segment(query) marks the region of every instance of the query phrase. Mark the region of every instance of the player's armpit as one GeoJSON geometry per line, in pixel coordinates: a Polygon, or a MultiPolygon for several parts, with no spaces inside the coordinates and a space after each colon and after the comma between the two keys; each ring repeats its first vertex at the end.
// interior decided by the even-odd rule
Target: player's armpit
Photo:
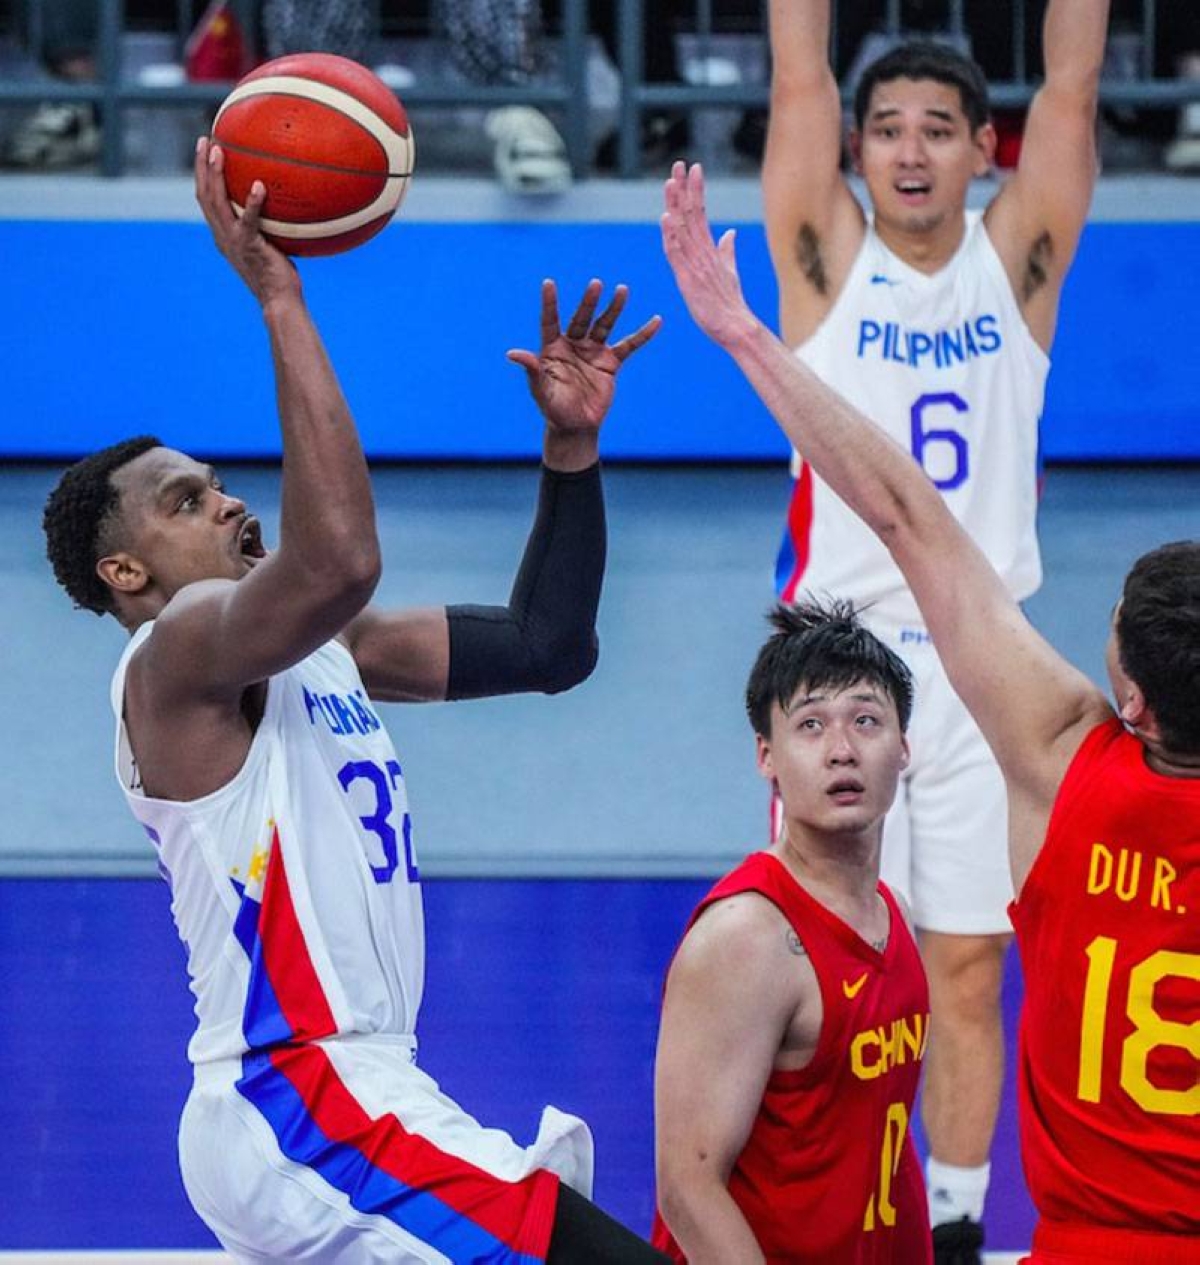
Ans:
{"type": "Polygon", "coordinates": [[[793,346],[808,337],[839,292],[862,240],[865,224],[863,212],[841,175],[842,117],[839,89],[827,59],[829,16],[828,0],[775,0],[770,17],[772,76],[768,132],[762,176],[766,232],[780,291],[780,315],[783,338],[793,346]]]}
{"type": "Polygon", "coordinates": [[[1046,11],[1043,39],[1046,79],[1028,108],[1017,169],[985,214],[987,226],[1036,341],[1047,351],[1053,339],[1060,287],[1073,259],[1088,213],[1098,173],[1095,127],[1109,5],[1105,0],[1052,0],[1046,11]]]}

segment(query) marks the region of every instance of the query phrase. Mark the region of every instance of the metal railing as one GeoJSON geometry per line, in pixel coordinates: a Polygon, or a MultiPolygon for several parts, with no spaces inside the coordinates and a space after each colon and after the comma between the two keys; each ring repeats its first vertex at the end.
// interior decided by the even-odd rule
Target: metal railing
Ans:
{"type": "MultiPolygon", "coordinates": [[[[709,83],[649,83],[645,81],[643,0],[619,0],[620,71],[622,82],[619,133],[618,173],[625,178],[640,174],[640,124],[645,112],[674,108],[692,114],[700,110],[766,108],[769,89],[765,82],[709,83]]],[[[1155,56],[1159,34],[1159,0],[1140,0],[1139,20],[1136,29],[1136,65],[1130,74],[1102,79],[1100,97],[1102,105],[1129,107],[1173,107],[1200,100],[1200,79],[1155,78],[1155,56]]],[[[1027,105],[1037,88],[1026,59],[1030,0],[1011,0],[1009,6],[1012,53],[1009,77],[989,77],[989,98],[994,109],[1018,108],[1027,105]]],[[[698,65],[711,64],[722,40],[714,0],[695,0],[694,47],[698,65]]],[[[883,35],[897,39],[906,34],[903,0],[874,0],[878,27],[883,35]]],[[[938,28],[938,35],[963,45],[969,44],[964,0],[946,0],[944,23],[938,28]]],[[[831,0],[831,48],[837,48],[840,3],[831,0]]],[[[759,29],[765,46],[767,0],[759,0],[759,29]]],[[[1163,0],[1164,4],[1195,6],[1195,0],[1163,0]]],[[[1173,49],[1174,54],[1200,51],[1197,47],[1173,49]]],[[[852,92],[843,88],[843,101],[848,107],[852,92]]],[[[862,0],[844,0],[846,4],[862,6],[862,0]]]]}
{"type": "MultiPolygon", "coordinates": [[[[47,101],[95,103],[104,121],[100,174],[119,177],[125,169],[124,113],[129,107],[148,106],[164,109],[218,106],[232,86],[227,82],[192,82],[165,88],[134,83],[122,73],[122,36],[126,25],[124,0],[98,0],[97,79],[94,83],[69,83],[43,80],[18,83],[0,83],[0,105],[47,101]]],[[[512,104],[528,104],[553,110],[561,117],[563,135],[574,171],[584,175],[590,168],[586,82],[587,0],[562,0],[559,70],[556,80],[513,86],[481,86],[468,83],[423,81],[404,87],[403,102],[416,113],[424,106],[475,106],[490,108],[512,104]]],[[[186,38],[191,5],[185,0],[177,0],[179,51],[186,38]]],[[[30,0],[29,44],[39,39],[37,0],[30,0]]],[[[249,16],[256,8],[249,2],[243,6],[249,16]]]]}
{"type": "MultiPolygon", "coordinates": [[[[228,82],[192,82],[162,87],[138,83],[122,69],[122,37],[126,28],[124,0],[98,0],[97,81],[86,83],[40,80],[0,83],[0,106],[46,101],[93,102],[104,121],[100,168],[104,176],[120,176],[126,168],[126,110],[139,107],[168,110],[217,106],[229,90],[228,82]]],[[[487,87],[457,80],[422,78],[403,89],[403,100],[418,122],[423,107],[494,107],[510,104],[530,104],[553,112],[560,120],[572,167],[579,177],[592,170],[587,89],[588,29],[587,0],[561,0],[555,75],[521,86],[487,87]]],[[[617,175],[628,179],[641,175],[643,116],[668,109],[692,117],[699,111],[764,109],[768,101],[766,75],[725,82],[647,82],[645,76],[645,19],[642,0],[617,0],[617,68],[621,82],[617,113],[617,175]]],[[[1200,79],[1155,78],[1154,69],[1159,22],[1158,0],[1141,0],[1133,77],[1105,78],[1101,86],[1102,104],[1129,107],[1173,107],[1200,100],[1200,79]]],[[[990,96],[996,108],[1023,107],[1036,89],[1026,57],[1029,0],[1011,3],[1012,71],[1008,78],[991,77],[990,96]]],[[[688,34],[699,66],[710,66],[722,59],[710,55],[727,36],[716,0],[696,0],[688,34]]],[[[898,35],[904,30],[902,0],[877,0],[879,27],[885,34],[898,35]]],[[[947,0],[944,35],[961,41],[968,32],[963,0],[947,0]]],[[[181,51],[194,16],[191,0],[175,0],[177,49],[181,51]]],[[[40,0],[24,0],[27,42],[35,50],[40,40],[40,0]]],[[[759,41],[765,68],[765,0],[759,0],[756,32],[741,36],[759,41]]],[[[239,7],[253,23],[254,0],[241,0],[239,7]]],[[[384,29],[387,23],[387,0],[376,0],[384,29]]],[[[838,6],[835,0],[833,44],[837,43],[838,6]]],[[[1189,3],[1193,0],[1162,0],[1166,3],[1189,3]]],[[[755,7],[741,5],[742,16],[755,7]]]]}

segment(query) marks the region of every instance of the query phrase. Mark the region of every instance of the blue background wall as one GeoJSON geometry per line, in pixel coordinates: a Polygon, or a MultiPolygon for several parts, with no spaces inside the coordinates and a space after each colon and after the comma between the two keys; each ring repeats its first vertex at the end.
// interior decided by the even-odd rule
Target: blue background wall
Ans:
{"type": "MultiPolygon", "coordinates": [[[[625,330],[657,310],[667,321],[653,353],[621,380],[622,403],[606,435],[609,459],[756,460],[784,457],[783,442],[732,365],[696,331],[677,297],[653,223],[441,223],[400,220],[365,248],[341,257],[302,264],[306,286],[372,457],[408,459],[510,459],[536,456],[541,436],[519,371],[503,359],[506,348],[536,343],[538,283],[545,274],[559,280],[565,309],[592,274],[633,287],[625,330]]],[[[186,450],[224,456],[275,456],[278,444],[270,373],[257,310],[233,274],[218,261],[203,223],[59,221],[0,220],[0,340],[5,370],[0,456],[75,456],[126,434],[149,429],[186,450]]],[[[1200,222],[1142,223],[1100,222],[1088,226],[1065,293],[1045,416],[1044,451],[1049,460],[1200,458],[1200,381],[1195,292],[1200,282],[1200,222]]],[[[740,258],[749,300],[768,319],[775,312],[775,295],[761,227],[747,223],[740,231],[740,258]]]]}

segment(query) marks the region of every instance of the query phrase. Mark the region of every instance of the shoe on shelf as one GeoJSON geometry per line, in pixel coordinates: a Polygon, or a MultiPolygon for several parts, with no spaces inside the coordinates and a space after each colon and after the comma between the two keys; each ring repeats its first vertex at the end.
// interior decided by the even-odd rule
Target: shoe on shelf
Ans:
{"type": "MultiPolygon", "coordinates": [[[[1177,135],[1164,151],[1164,164],[1168,170],[1188,173],[1200,171],[1200,100],[1195,100],[1184,105],[1180,112],[1177,135]]],[[[1200,50],[1185,55],[1179,62],[1179,78],[1189,81],[1200,80],[1200,50]]]]}
{"type": "Polygon", "coordinates": [[[947,1222],[934,1226],[932,1232],[934,1265],[981,1265],[981,1250],[985,1238],[983,1225],[965,1216],[956,1221],[947,1222]]]}
{"type": "Polygon", "coordinates": [[[553,123],[539,109],[523,106],[511,106],[490,111],[485,120],[485,132],[495,145],[494,165],[501,183],[508,192],[525,195],[549,195],[563,193],[572,185],[572,174],[564,142],[553,123]]]}
{"type": "Polygon", "coordinates": [[[1200,172],[1200,133],[1193,135],[1180,135],[1168,145],[1164,157],[1164,163],[1168,170],[1179,172],[1200,172]]]}
{"type": "MultiPolygon", "coordinates": [[[[1200,172],[1200,101],[1188,104],[1181,112],[1180,123],[1176,137],[1167,147],[1164,154],[1164,163],[1168,170],[1180,172],[1200,172]]],[[[1188,77],[1200,78],[1200,57],[1195,62],[1196,75],[1188,77]]]]}
{"type": "Polygon", "coordinates": [[[101,137],[91,106],[86,104],[47,104],[39,106],[8,138],[0,155],[0,162],[5,166],[30,170],[68,167],[90,162],[99,154],[101,137]]]}

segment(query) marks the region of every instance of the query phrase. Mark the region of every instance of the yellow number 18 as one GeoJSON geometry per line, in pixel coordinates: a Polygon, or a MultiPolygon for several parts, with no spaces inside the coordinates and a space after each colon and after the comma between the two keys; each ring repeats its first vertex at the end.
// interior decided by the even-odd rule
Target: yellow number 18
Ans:
{"type": "MultiPolygon", "coordinates": [[[[1130,970],[1125,1012],[1134,1029],[1123,1042],[1120,1075],[1121,1088],[1148,1113],[1190,1116],[1200,1114],[1200,1080],[1189,1089],[1165,1089],[1153,1084],[1146,1073],[1150,1051],[1163,1045],[1187,1050],[1200,1064],[1200,1020],[1188,1024],[1162,1018],[1154,1008],[1154,988],[1164,977],[1179,977],[1200,982],[1200,955],[1159,949],[1130,970]]],[[[1087,946],[1088,968],[1083,1004],[1077,1096],[1085,1102],[1099,1102],[1108,1002],[1117,946],[1116,939],[1099,935],[1087,946]]]]}

